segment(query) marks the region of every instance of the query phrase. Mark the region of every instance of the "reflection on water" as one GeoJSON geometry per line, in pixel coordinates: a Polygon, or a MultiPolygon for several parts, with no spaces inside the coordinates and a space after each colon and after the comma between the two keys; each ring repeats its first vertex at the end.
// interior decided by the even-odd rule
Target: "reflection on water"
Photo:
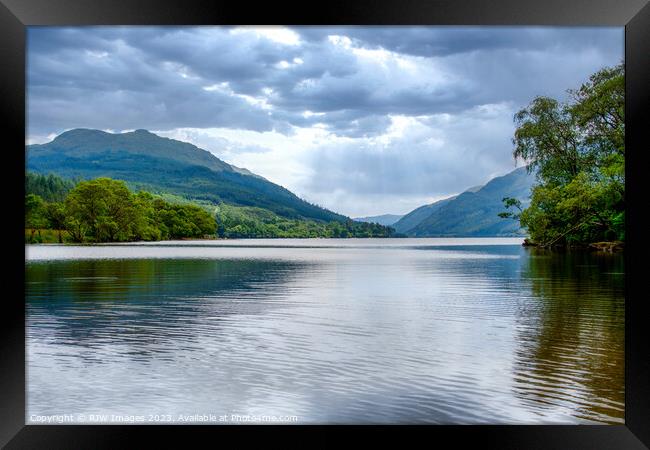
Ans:
{"type": "Polygon", "coordinates": [[[624,268],[622,256],[603,253],[568,253],[558,256],[548,251],[532,250],[530,257],[526,258],[522,268],[522,278],[529,287],[536,301],[522,305],[518,319],[517,382],[515,389],[519,396],[543,410],[562,408],[579,418],[604,422],[624,422],[624,268]]]}
{"type": "MultiPolygon", "coordinates": [[[[234,314],[264,314],[268,309],[282,305],[281,299],[277,299],[279,286],[290,277],[296,275],[299,268],[295,263],[277,262],[272,264],[251,260],[240,261],[224,260],[163,260],[99,260],[54,262],[30,265],[28,269],[28,286],[29,292],[28,321],[44,319],[38,330],[56,342],[71,346],[101,349],[104,344],[133,345],[133,351],[124,354],[142,355],[145,359],[150,352],[163,353],[175,351],[174,341],[177,334],[183,335],[189,330],[197,330],[198,322],[209,318],[209,333],[217,332],[221,321],[234,314]],[[213,297],[228,301],[210,302],[213,297]]],[[[191,333],[183,336],[183,345],[190,345],[196,336],[191,333]]],[[[102,362],[95,354],[92,359],[102,362]]]]}
{"type": "Polygon", "coordinates": [[[621,255],[546,253],[527,249],[507,240],[362,240],[238,241],[156,246],[36,246],[27,248],[27,422],[31,415],[68,414],[168,415],[193,414],[298,416],[298,423],[623,423],[624,269],[621,255]]]}

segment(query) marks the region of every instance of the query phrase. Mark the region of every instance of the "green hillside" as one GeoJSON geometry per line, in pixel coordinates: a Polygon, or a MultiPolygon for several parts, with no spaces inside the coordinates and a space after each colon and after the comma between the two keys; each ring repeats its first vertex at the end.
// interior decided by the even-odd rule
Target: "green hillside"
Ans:
{"type": "Polygon", "coordinates": [[[264,208],[228,205],[224,203],[217,205],[205,200],[192,200],[173,194],[154,195],[144,190],[130,191],[124,182],[105,178],[83,181],[64,179],[52,174],[42,175],[27,172],[25,186],[25,242],[33,243],[100,242],[197,238],[348,238],[390,237],[395,232],[391,228],[372,223],[361,223],[350,220],[328,222],[304,219],[288,219],[264,208]]]}
{"type": "Polygon", "coordinates": [[[454,196],[449,198],[438,201],[432,204],[426,205],[419,207],[405,215],[402,218],[392,225],[398,233],[407,233],[440,208],[456,197],[454,196]]]}
{"type": "Polygon", "coordinates": [[[88,179],[103,177],[124,180],[131,188],[142,189],[156,193],[169,193],[216,204],[224,203],[232,205],[264,208],[280,216],[292,219],[307,219],[321,221],[347,221],[346,217],[302,200],[286,189],[248,171],[227,164],[210,153],[191,144],[161,137],[144,130],[118,134],[107,133],[99,130],[76,129],[64,133],[47,144],[27,146],[27,170],[43,174],[53,173],[65,178],[88,179]]]}
{"type": "Polygon", "coordinates": [[[513,197],[521,200],[525,206],[529,203],[530,190],[535,180],[535,175],[527,173],[526,168],[522,167],[515,170],[504,176],[496,177],[480,188],[472,188],[456,196],[423,206],[406,215],[399,221],[393,225],[397,232],[413,237],[464,236],[516,236],[525,235],[518,222],[511,219],[500,218],[498,214],[504,210],[502,199],[506,197],[513,197]]]}

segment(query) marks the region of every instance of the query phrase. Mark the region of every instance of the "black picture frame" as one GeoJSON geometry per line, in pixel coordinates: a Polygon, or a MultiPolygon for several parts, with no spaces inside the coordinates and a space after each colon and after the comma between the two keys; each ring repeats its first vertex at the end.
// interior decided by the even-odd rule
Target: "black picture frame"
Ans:
{"type": "Polygon", "coordinates": [[[650,91],[650,5],[647,0],[545,0],[470,0],[377,0],[357,1],[331,0],[313,4],[283,5],[277,2],[254,4],[221,0],[144,0],[125,2],[114,0],[0,0],[0,121],[3,127],[3,179],[8,218],[2,223],[6,228],[8,260],[4,273],[0,354],[1,367],[0,443],[8,448],[118,448],[128,445],[135,436],[170,442],[197,436],[219,439],[236,431],[240,443],[282,429],[301,434],[304,443],[312,441],[311,432],[320,430],[317,444],[335,443],[328,427],[296,426],[287,427],[265,426],[147,426],[25,425],[25,364],[24,269],[14,262],[24,255],[24,244],[17,239],[23,232],[23,196],[17,186],[23,186],[25,131],[25,32],[27,25],[183,25],[194,24],[377,25],[391,24],[412,25],[504,25],[625,26],[626,104],[626,187],[627,191],[625,353],[625,425],[615,426],[448,426],[352,427],[382,440],[388,430],[402,434],[416,432],[430,444],[451,438],[455,446],[468,442],[495,448],[640,449],[650,447],[650,319],[646,309],[647,299],[643,292],[643,233],[642,216],[647,197],[643,195],[643,152],[648,150],[650,91]]]}

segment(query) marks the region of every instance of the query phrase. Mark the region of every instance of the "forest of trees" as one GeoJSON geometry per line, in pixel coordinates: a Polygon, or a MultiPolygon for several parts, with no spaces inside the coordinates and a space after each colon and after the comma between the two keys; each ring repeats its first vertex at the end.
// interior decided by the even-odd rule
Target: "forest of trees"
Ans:
{"type": "Polygon", "coordinates": [[[123,181],[104,178],[78,182],[73,188],[66,181],[52,175],[46,176],[32,174],[25,179],[40,195],[28,190],[25,199],[25,212],[26,240],[31,243],[40,242],[44,240],[41,230],[55,230],[57,242],[112,242],[190,238],[198,238],[215,234],[216,224],[214,217],[201,207],[189,204],[173,204],[144,191],[136,193],[131,192],[123,181]]]}
{"type": "Polygon", "coordinates": [[[27,172],[25,180],[25,239],[27,243],[58,242],[94,243],[98,242],[153,241],[171,239],[196,238],[261,238],[358,237],[389,237],[394,233],[394,229],[376,224],[347,221],[321,221],[285,218],[263,208],[234,206],[222,203],[217,206],[207,201],[200,204],[170,195],[176,201],[168,201],[161,195],[154,195],[146,191],[132,192],[124,181],[104,178],[82,181],[65,180],[53,174],[45,175],[27,172]]]}
{"type": "Polygon", "coordinates": [[[532,243],[544,246],[578,246],[603,241],[625,241],[625,207],[624,68],[622,63],[615,67],[604,68],[594,74],[578,90],[569,90],[569,101],[562,102],[546,97],[537,97],[528,106],[517,113],[514,118],[517,127],[513,141],[515,146],[513,157],[526,161],[529,171],[537,172],[537,182],[532,190],[530,206],[522,210],[520,201],[504,197],[504,204],[508,211],[499,215],[517,219],[528,232],[532,243]]]}
{"type": "Polygon", "coordinates": [[[395,234],[392,228],[373,223],[355,222],[350,219],[343,221],[320,221],[291,219],[277,215],[268,210],[254,207],[239,207],[223,204],[217,207],[216,215],[218,236],[224,238],[312,238],[316,237],[331,238],[342,238],[355,237],[359,238],[382,237],[390,237],[395,234]]]}
{"type": "Polygon", "coordinates": [[[25,179],[25,192],[39,196],[43,200],[47,202],[63,202],[68,192],[73,189],[76,183],[74,180],[66,179],[60,177],[53,174],[43,175],[35,173],[27,172],[25,179]]]}

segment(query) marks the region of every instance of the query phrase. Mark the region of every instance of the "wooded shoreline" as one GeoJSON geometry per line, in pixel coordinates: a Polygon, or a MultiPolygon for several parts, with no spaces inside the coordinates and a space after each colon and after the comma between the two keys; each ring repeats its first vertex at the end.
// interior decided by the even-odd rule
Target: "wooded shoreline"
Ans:
{"type": "Polygon", "coordinates": [[[625,243],[622,241],[604,241],[591,243],[577,244],[566,244],[544,245],[533,242],[526,238],[522,244],[525,247],[533,247],[552,250],[580,250],[595,251],[610,252],[610,253],[623,251],[625,247],[625,243]]]}

